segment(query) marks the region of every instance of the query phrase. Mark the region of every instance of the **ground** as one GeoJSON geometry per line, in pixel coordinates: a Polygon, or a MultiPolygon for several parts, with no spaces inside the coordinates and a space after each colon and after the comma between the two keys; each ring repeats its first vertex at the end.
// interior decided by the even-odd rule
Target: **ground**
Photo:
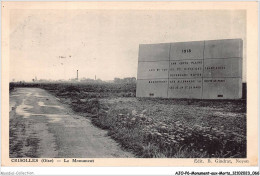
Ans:
{"type": "Polygon", "coordinates": [[[57,157],[66,158],[106,158],[129,157],[135,157],[128,152],[122,151],[117,143],[108,136],[107,135],[107,131],[102,130],[92,125],[89,119],[75,114],[69,107],[59,102],[59,100],[42,89],[36,88],[18,88],[10,94],[10,157],[38,157],[53,158],[57,157]]]}
{"type": "MultiPolygon", "coordinates": [[[[204,158],[212,157],[223,158],[246,158],[246,99],[234,100],[203,100],[181,99],[141,98],[135,98],[135,84],[114,84],[110,83],[98,84],[60,84],[32,84],[14,85],[14,87],[20,86],[25,87],[38,87],[46,90],[51,94],[58,98],[62,106],[67,106],[66,110],[70,109],[79,116],[89,120],[90,123],[100,128],[108,131],[107,135],[120,144],[120,148],[131,153],[137,157],[146,158],[157,157],[162,158],[166,157],[183,158],[195,158],[199,157],[204,158]]],[[[90,138],[96,139],[98,137],[90,136],[90,138]]],[[[59,121],[63,124],[66,121],[59,121]]],[[[75,121],[81,121],[76,118],[75,121]]],[[[86,139],[89,136],[85,134],[86,139]]],[[[75,136],[81,135],[76,133],[75,136]]]]}

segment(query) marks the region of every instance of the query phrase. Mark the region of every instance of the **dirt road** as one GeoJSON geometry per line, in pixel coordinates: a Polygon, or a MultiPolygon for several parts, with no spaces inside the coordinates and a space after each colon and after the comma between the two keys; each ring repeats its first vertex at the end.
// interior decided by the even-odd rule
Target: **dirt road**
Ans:
{"type": "Polygon", "coordinates": [[[69,107],[60,103],[58,99],[51,95],[47,91],[37,88],[18,88],[10,94],[10,111],[10,157],[42,157],[81,158],[117,158],[134,157],[133,155],[122,150],[114,140],[107,136],[107,132],[92,125],[90,121],[84,117],[74,114],[69,107]]]}

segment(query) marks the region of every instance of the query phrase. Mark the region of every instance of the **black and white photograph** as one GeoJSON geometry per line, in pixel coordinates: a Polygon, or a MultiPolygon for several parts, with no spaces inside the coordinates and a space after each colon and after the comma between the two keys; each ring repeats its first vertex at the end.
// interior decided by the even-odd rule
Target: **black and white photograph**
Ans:
{"type": "Polygon", "coordinates": [[[177,9],[104,9],[100,4],[99,8],[51,8],[13,8],[8,11],[8,61],[9,69],[4,73],[8,74],[9,117],[2,117],[8,120],[8,156],[11,162],[40,161],[47,157],[46,162],[59,162],[86,163],[96,162],[95,159],[193,159],[193,163],[204,163],[204,158],[217,164],[242,164],[252,160],[246,160],[253,155],[248,155],[249,130],[248,101],[248,67],[250,56],[248,52],[248,14],[246,9],[197,9],[193,10],[177,9]]]}
{"type": "Polygon", "coordinates": [[[44,157],[51,158],[115,158],[119,157],[166,158],[246,158],[246,46],[246,14],[244,10],[230,11],[130,11],[68,10],[12,10],[10,16],[10,112],[9,137],[10,157],[19,158],[27,157],[38,158],[44,157]],[[217,34],[216,28],[220,29],[217,34]]]}

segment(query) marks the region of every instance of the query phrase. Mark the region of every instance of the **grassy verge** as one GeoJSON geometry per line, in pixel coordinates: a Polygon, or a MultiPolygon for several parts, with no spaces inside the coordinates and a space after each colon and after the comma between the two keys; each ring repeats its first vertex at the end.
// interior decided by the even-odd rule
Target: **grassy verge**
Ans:
{"type": "Polygon", "coordinates": [[[163,99],[159,100],[151,99],[140,99],[126,98],[129,100],[124,102],[125,98],[115,102],[112,100],[100,100],[101,104],[109,105],[109,111],[100,110],[98,116],[92,119],[93,123],[102,128],[109,130],[109,134],[116,140],[120,142],[122,146],[133,151],[140,157],[175,157],[180,158],[215,157],[228,158],[233,157],[235,158],[246,157],[246,119],[245,114],[240,111],[243,111],[244,102],[224,101],[208,101],[207,106],[201,107],[202,102],[194,100],[187,105],[180,105],[188,100],[173,100],[171,101],[163,99]],[[226,113],[219,114],[223,111],[226,113]],[[228,106],[229,103],[233,105],[228,106]]]}
{"type": "Polygon", "coordinates": [[[93,124],[103,129],[108,130],[108,134],[114,139],[120,143],[122,147],[136,154],[136,156],[144,158],[161,157],[188,158],[206,157],[223,158],[242,158],[246,157],[246,100],[184,100],[162,99],[135,98],[135,85],[103,84],[80,85],[62,84],[42,84],[35,86],[46,89],[56,96],[60,98],[62,102],[69,104],[73,110],[91,118],[93,124]]]}

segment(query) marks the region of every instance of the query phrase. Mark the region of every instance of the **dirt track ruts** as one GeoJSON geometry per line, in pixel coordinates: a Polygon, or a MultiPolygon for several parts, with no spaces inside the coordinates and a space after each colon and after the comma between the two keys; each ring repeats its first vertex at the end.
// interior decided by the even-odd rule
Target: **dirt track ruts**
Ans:
{"type": "Polygon", "coordinates": [[[107,132],[92,125],[89,119],[75,114],[67,105],[60,103],[58,99],[51,95],[45,90],[37,88],[18,88],[10,94],[10,157],[49,157],[51,158],[55,157],[66,158],[116,158],[135,157],[131,153],[123,151],[117,143],[107,135],[107,132]]]}

